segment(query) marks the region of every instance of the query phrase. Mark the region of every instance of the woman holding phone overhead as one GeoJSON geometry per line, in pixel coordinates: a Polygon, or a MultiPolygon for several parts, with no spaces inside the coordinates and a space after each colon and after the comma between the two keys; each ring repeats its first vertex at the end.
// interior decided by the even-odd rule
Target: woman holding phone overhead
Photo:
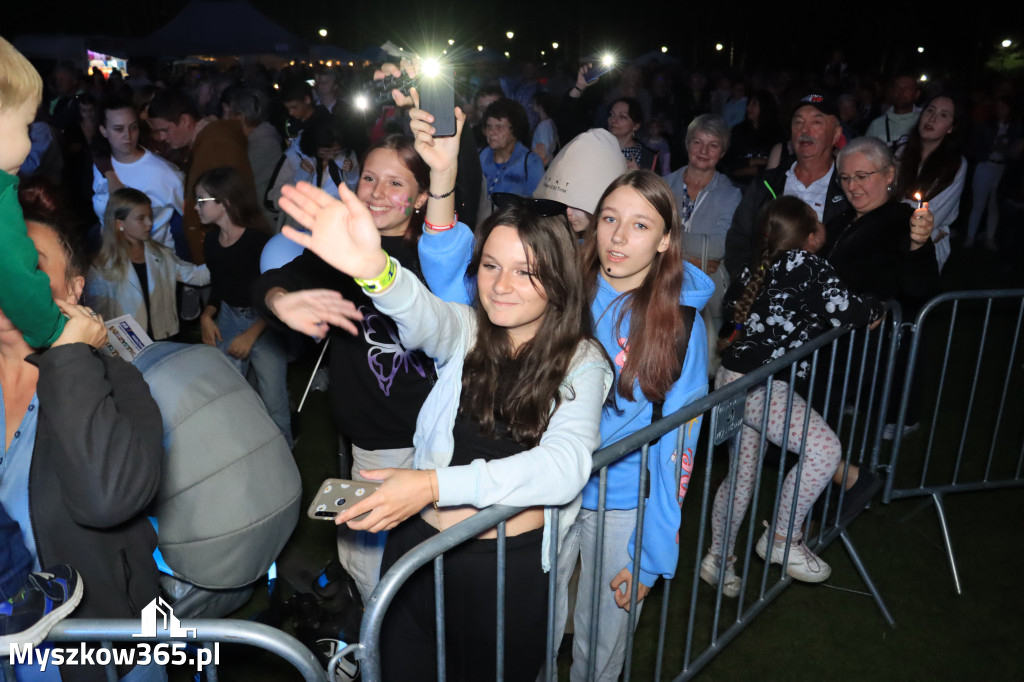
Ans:
{"type": "MultiPolygon", "coordinates": [[[[414,469],[396,468],[362,472],[368,479],[384,481],[380,489],[338,517],[336,522],[371,531],[390,531],[382,572],[412,547],[492,503],[531,507],[507,521],[507,589],[504,672],[506,679],[534,679],[543,663],[547,604],[546,547],[551,531],[549,509],[570,506],[560,517],[571,522],[598,443],[601,410],[613,377],[609,363],[591,334],[587,313],[587,296],[578,273],[575,241],[564,217],[541,217],[525,205],[510,205],[493,213],[481,226],[469,269],[478,277],[474,307],[443,302],[384,251],[367,208],[343,188],[341,203],[306,184],[286,189],[281,206],[312,234],[286,229],[289,237],[324,257],[326,262],[356,279],[378,309],[395,321],[402,345],[423,350],[437,361],[438,378],[416,421],[414,469]],[[364,521],[352,521],[367,511],[364,521]]],[[[479,680],[491,677],[495,661],[496,536],[493,530],[445,555],[447,624],[446,655],[448,679],[479,680]]],[[[421,679],[436,667],[435,610],[432,575],[428,567],[416,573],[397,595],[381,633],[384,679],[421,679]]],[[[339,294],[334,293],[325,311],[325,321],[355,331],[339,294]]],[[[437,147],[429,115],[413,112],[418,147],[437,147]]]]}
{"type": "MultiPolygon", "coordinates": [[[[359,470],[411,466],[416,416],[437,378],[431,357],[403,344],[391,317],[381,312],[359,286],[312,252],[306,252],[287,265],[267,272],[257,281],[254,301],[265,317],[316,338],[330,337],[330,398],[337,430],[351,443],[353,478],[360,478],[359,470]],[[359,334],[353,335],[332,326],[327,315],[338,299],[327,292],[344,296],[346,309],[358,318],[359,334]]],[[[413,276],[422,279],[419,239],[425,225],[440,228],[455,226],[454,194],[459,138],[440,138],[428,146],[419,141],[416,147],[404,136],[392,134],[371,146],[364,159],[355,195],[371,216],[384,249],[413,276]]],[[[377,583],[384,535],[355,534],[345,527],[339,534],[339,560],[355,581],[365,601],[377,583]]]]}

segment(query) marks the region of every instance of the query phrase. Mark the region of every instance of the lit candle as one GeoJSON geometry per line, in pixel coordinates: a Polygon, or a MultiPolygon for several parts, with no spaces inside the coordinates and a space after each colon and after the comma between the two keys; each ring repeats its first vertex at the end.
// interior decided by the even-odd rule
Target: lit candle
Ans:
{"type": "Polygon", "coordinates": [[[920,192],[915,192],[914,197],[914,198],[918,203],[918,209],[921,209],[923,205],[922,198],[922,196],[920,192]]]}

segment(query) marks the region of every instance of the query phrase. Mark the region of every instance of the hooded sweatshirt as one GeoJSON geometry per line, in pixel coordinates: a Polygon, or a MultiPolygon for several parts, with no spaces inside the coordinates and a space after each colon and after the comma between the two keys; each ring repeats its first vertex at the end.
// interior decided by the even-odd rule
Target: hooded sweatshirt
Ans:
{"type": "MultiPolygon", "coordinates": [[[[640,562],[640,582],[650,588],[658,577],[673,578],[678,557],[677,533],[679,528],[681,505],[693,464],[701,420],[697,418],[684,425],[684,452],[676,453],[677,431],[665,434],[649,450],[648,464],[650,491],[644,518],[643,546],[640,562]],[[678,491],[675,484],[676,456],[682,456],[682,478],[678,491]]],[[[601,448],[621,439],[652,423],[653,406],[644,396],[637,381],[633,391],[634,401],[628,401],[617,393],[618,380],[628,349],[629,315],[617,329],[619,310],[626,299],[599,276],[597,292],[591,307],[595,325],[595,335],[613,361],[616,376],[614,386],[616,405],[604,407],[600,426],[601,448]]],[[[698,268],[686,262],[679,304],[693,307],[697,309],[680,377],[666,395],[662,414],[669,415],[706,394],[708,390],[707,373],[708,352],[704,324],[699,313],[714,291],[714,283],[698,268]]],[[[634,510],[638,505],[640,449],[622,458],[608,468],[606,509],[634,510]]],[[[591,510],[598,509],[599,476],[595,473],[584,488],[582,507],[591,510]]],[[[634,558],[635,530],[629,542],[629,556],[634,558]]],[[[624,567],[632,570],[632,562],[624,567]]]]}
{"type": "MultiPolygon", "coordinates": [[[[648,465],[651,495],[645,514],[640,578],[643,585],[653,586],[658,574],[670,579],[674,574],[678,556],[677,532],[679,527],[681,503],[692,467],[700,426],[700,417],[686,424],[680,490],[675,490],[675,447],[677,431],[664,435],[649,451],[648,465]]],[[[697,309],[680,378],[667,393],[662,414],[668,415],[706,394],[708,389],[706,332],[699,312],[714,292],[714,282],[697,267],[684,262],[683,286],[680,293],[680,303],[697,309]]],[[[463,276],[473,245],[473,232],[460,223],[454,229],[438,234],[424,233],[418,243],[425,282],[434,291],[446,290],[450,301],[470,303],[473,279],[463,276]]],[[[625,299],[599,276],[598,289],[591,307],[596,336],[615,366],[615,387],[625,359],[625,352],[618,339],[628,337],[629,315],[616,330],[620,307],[625,299]]],[[[634,388],[634,401],[627,401],[616,394],[616,406],[603,408],[600,425],[601,448],[625,437],[652,423],[653,406],[643,395],[638,383],[634,388]]],[[[640,450],[636,450],[609,467],[606,509],[636,509],[638,500],[640,450]]],[[[595,473],[583,490],[583,508],[596,510],[598,505],[598,477],[595,473]]],[[[629,555],[634,556],[635,532],[629,543],[629,555]]]]}

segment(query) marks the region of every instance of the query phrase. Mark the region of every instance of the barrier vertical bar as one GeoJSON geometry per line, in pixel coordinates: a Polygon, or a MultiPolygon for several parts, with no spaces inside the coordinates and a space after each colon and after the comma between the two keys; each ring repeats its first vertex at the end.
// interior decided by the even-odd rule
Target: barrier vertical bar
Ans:
{"type": "Polygon", "coordinates": [[[546,626],[547,630],[545,658],[543,673],[545,682],[556,682],[557,674],[556,656],[557,650],[554,642],[555,626],[555,612],[557,604],[557,577],[559,570],[558,562],[559,548],[559,532],[557,532],[560,527],[559,509],[555,508],[550,512],[552,529],[549,547],[548,606],[546,626]]]}
{"type": "MultiPolygon", "coordinates": [[[[656,647],[654,680],[660,679],[662,669],[666,631],[671,589],[674,579],[665,579],[663,586],[662,606],[660,615],[658,639],[656,647]]],[[[685,430],[685,424],[678,428],[676,437],[675,450],[676,456],[674,470],[674,477],[677,494],[677,501],[681,506],[683,501],[681,476],[684,456],[685,430]]],[[[682,556],[681,537],[679,537],[680,547],[679,555],[682,556]]],[[[694,467],[691,463],[691,472],[694,467]]],[[[699,574],[699,569],[695,572],[699,574]]]]}
{"type": "MultiPolygon", "coordinates": [[[[981,338],[973,378],[959,446],[954,468],[952,483],[956,485],[959,475],[964,453],[968,431],[974,405],[988,333],[988,325],[991,318],[992,298],[987,303],[981,338]]],[[[948,342],[952,344],[952,339],[948,342]]]]}
{"type": "Polygon", "coordinates": [[[630,593],[628,623],[626,637],[626,647],[624,665],[624,682],[629,682],[631,673],[633,640],[637,617],[637,603],[643,536],[643,524],[646,508],[646,494],[649,478],[648,466],[649,458],[649,444],[645,444],[641,449],[640,472],[638,488],[638,496],[637,517],[635,533],[634,554],[630,584],[630,593]]]}
{"type": "Polygon", "coordinates": [[[598,504],[595,549],[593,560],[594,570],[592,585],[590,640],[588,647],[591,653],[588,663],[587,679],[593,681],[596,675],[596,657],[591,643],[597,642],[599,623],[601,576],[600,567],[602,563],[604,538],[604,527],[606,508],[607,484],[607,467],[602,467],[599,476],[599,500],[598,504]]]}
{"type": "Polygon", "coordinates": [[[445,609],[443,553],[434,558],[433,562],[434,572],[435,612],[436,638],[438,674],[437,678],[438,682],[444,682],[446,678],[445,631],[445,609]]]}
{"type": "Polygon", "coordinates": [[[1010,381],[1013,374],[1012,369],[1016,360],[1016,351],[1020,336],[1022,320],[1024,320],[1024,299],[1022,299],[1018,314],[1017,321],[1011,346],[1009,360],[1007,364],[1008,370],[1006,375],[1000,401],[1000,407],[992,434],[992,440],[986,464],[983,480],[988,481],[990,476],[992,463],[995,453],[995,448],[1009,391],[1010,381]]]}
{"type": "Polygon", "coordinates": [[[506,532],[506,522],[502,521],[497,526],[497,606],[496,643],[496,682],[503,682],[503,676],[505,657],[505,630],[506,618],[505,613],[506,563],[507,559],[506,532]]]}

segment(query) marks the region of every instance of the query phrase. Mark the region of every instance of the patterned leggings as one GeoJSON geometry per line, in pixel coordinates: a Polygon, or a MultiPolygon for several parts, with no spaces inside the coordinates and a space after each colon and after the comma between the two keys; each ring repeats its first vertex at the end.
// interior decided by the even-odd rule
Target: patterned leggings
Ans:
{"type": "MultiPolygon", "coordinates": [[[[792,418],[789,422],[788,448],[793,452],[800,452],[806,413],[810,415],[799,493],[794,507],[793,500],[796,483],[796,465],[790,470],[784,482],[776,531],[779,536],[786,536],[791,515],[795,513],[794,543],[801,538],[803,522],[811,506],[830,481],[841,458],[842,446],[837,436],[815,410],[809,409],[801,396],[793,394],[792,418]]],[[[737,470],[730,468],[729,477],[720,486],[715,497],[712,513],[712,539],[710,551],[717,556],[732,557],[740,526],[749,506],[759,465],[758,455],[764,410],[765,388],[761,386],[747,394],[737,470]],[[727,547],[725,536],[730,480],[736,476],[736,487],[727,547]]],[[[789,387],[786,382],[773,380],[766,438],[772,443],[781,446],[786,415],[789,387]]],[[[744,375],[721,367],[716,375],[716,387],[720,388],[744,375]]]]}

